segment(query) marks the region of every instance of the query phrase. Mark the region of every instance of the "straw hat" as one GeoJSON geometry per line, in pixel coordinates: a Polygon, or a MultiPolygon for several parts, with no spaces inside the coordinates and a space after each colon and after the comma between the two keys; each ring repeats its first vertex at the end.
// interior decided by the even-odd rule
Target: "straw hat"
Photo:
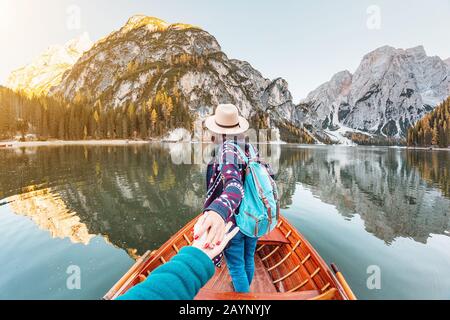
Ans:
{"type": "Polygon", "coordinates": [[[240,134],[246,132],[249,128],[249,122],[244,118],[240,116],[238,109],[235,105],[229,104],[222,104],[216,108],[215,115],[206,119],[205,124],[208,129],[213,132],[217,134],[224,134],[228,135],[235,134],[240,134]]]}

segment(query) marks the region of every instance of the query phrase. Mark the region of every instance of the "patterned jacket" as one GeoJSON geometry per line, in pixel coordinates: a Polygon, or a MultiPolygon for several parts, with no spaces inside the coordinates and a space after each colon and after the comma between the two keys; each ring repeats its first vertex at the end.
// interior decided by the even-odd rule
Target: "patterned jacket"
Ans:
{"type": "MultiPolygon", "coordinates": [[[[243,180],[245,167],[245,161],[241,156],[237,149],[234,145],[225,142],[216,152],[220,154],[214,156],[212,160],[208,165],[206,178],[207,192],[206,200],[204,206],[205,211],[214,211],[221,215],[225,222],[231,221],[235,224],[235,219],[234,215],[238,213],[241,202],[244,196],[243,180]]],[[[249,144],[245,144],[245,152],[248,157],[249,144]]]]}

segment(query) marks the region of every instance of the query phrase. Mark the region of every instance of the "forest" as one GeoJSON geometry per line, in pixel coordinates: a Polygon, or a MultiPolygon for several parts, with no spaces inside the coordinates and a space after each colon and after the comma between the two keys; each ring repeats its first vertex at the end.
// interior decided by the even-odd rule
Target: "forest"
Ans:
{"type": "Polygon", "coordinates": [[[408,146],[415,147],[415,146],[426,147],[437,146],[435,147],[447,148],[450,144],[450,97],[449,97],[444,101],[431,112],[427,114],[412,127],[408,130],[407,141],[408,146]]]}
{"type": "MultiPolygon", "coordinates": [[[[48,96],[31,96],[0,86],[0,140],[19,138],[24,140],[27,134],[32,134],[36,139],[44,141],[49,139],[72,140],[103,139],[150,139],[163,136],[172,129],[181,127],[193,131],[193,116],[176,90],[159,89],[155,96],[137,104],[129,103],[117,108],[105,107],[100,98],[94,102],[87,100],[79,93],[72,102],[68,102],[61,98],[48,96]]],[[[450,96],[431,112],[427,114],[412,127],[408,131],[406,142],[409,147],[429,147],[433,146],[445,148],[450,145],[450,96]]],[[[305,130],[280,123],[275,123],[280,129],[282,141],[294,143],[314,143],[313,139],[305,130]]],[[[401,145],[405,143],[397,139],[370,138],[361,134],[353,134],[347,137],[360,145],[401,145]]],[[[268,119],[267,115],[257,113],[250,120],[252,127],[261,129],[267,127],[268,119]]],[[[331,141],[321,141],[327,145],[331,141]]]]}
{"type": "Polygon", "coordinates": [[[343,135],[358,145],[384,146],[405,146],[405,140],[401,138],[391,137],[386,137],[379,135],[371,136],[356,132],[348,133],[343,135]]]}
{"type": "Polygon", "coordinates": [[[22,93],[13,91],[0,86],[0,139],[12,139],[19,133],[23,140],[27,134],[33,134],[40,140],[56,139],[67,140],[108,139],[148,139],[163,135],[173,128],[183,127],[190,130],[193,124],[192,117],[179,97],[161,90],[152,98],[138,106],[132,103],[116,108],[106,108],[99,99],[93,103],[87,101],[79,94],[71,104],[60,98],[44,96],[30,97],[22,93]]]}

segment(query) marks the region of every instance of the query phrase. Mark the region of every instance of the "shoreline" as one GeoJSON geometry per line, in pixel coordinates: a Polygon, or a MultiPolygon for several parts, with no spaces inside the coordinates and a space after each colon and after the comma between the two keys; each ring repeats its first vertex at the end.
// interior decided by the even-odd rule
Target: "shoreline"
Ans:
{"type": "MultiPolygon", "coordinates": [[[[115,146],[138,145],[157,143],[177,144],[178,143],[189,143],[194,144],[200,142],[194,141],[181,141],[177,142],[173,141],[155,140],[132,140],[116,139],[110,140],[105,139],[101,140],[61,140],[39,141],[30,141],[26,142],[14,141],[0,141],[0,149],[9,149],[33,147],[50,146],[80,145],[115,146]]],[[[386,148],[390,148],[406,150],[438,151],[450,151],[450,148],[413,147],[401,146],[385,146],[386,148]]],[[[291,145],[301,145],[283,142],[269,142],[268,144],[291,145]]],[[[341,145],[338,144],[329,146],[348,147],[355,147],[357,146],[341,145]]],[[[325,145],[303,145],[306,146],[327,146],[325,145]]]]}
{"type": "Polygon", "coordinates": [[[398,146],[391,146],[392,148],[396,148],[408,150],[414,150],[431,151],[450,151],[450,147],[445,148],[435,147],[416,147],[398,146]]]}
{"type": "Polygon", "coordinates": [[[160,142],[158,141],[130,140],[124,140],[116,139],[114,140],[62,140],[40,141],[31,141],[27,142],[13,141],[6,141],[0,142],[0,148],[11,149],[25,147],[55,146],[76,145],[102,145],[109,146],[132,145],[137,145],[148,144],[154,142],[160,142]]]}
{"type": "MultiPolygon", "coordinates": [[[[0,149],[11,149],[25,147],[55,146],[76,145],[95,145],[102,146],[100,145],[109,146],[136,145],[140,145],[156,143],[174,144],[183,143],[195,144],[200,143],[211,143],[208,141],[201,142],[197,141],[172,141],[160,139],[150,140],[136,140],[114,139],[109,140],[107,139],[101,139],[99,140],[60,140],[38,141],[30,141],[24,142],[13,140],[4,141],[0,141],[0,149]]],[[[280,145],[288,143],[283,142],[270,142],[264,144],[278,144],[280,145]]]]}

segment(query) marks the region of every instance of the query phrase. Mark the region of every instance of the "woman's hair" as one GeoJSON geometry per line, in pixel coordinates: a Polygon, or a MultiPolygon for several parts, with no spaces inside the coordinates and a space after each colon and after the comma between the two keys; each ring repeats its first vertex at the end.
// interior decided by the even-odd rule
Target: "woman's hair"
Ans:
{"type": "Polygon", "coordinates": [[[221,144],[225,142],[226,141],[233,141],[240,144],[246,142],[246,136],[243,134],[234,135],[216,134],[212,134],[211,138],[211,142],[212,142],[216,144],[221,144]]]}

